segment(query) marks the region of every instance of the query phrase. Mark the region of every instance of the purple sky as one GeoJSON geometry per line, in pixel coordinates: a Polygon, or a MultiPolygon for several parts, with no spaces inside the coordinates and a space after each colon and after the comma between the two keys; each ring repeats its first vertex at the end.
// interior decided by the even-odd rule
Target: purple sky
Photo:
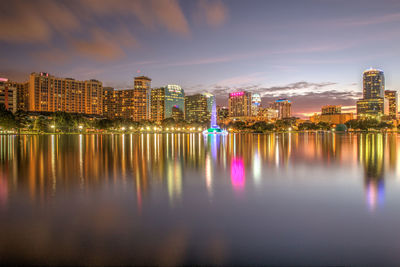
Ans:
{"type": "Polygon", "coordinates": [[[151,0],[132,1],[126,0],[80,0],[58,1],[36,0],[32,1],[0,1],[0,76],[20,81],[26,80],[29,73],[44,71],[59,76],[80,79],[99,79],[106,86],[121,88],[133,87],[133,77],[139,72],[152,78],[154,87],[172,83],[181,85],[187,94],[206,91],[216,93],[219,104],[226,104],[229,92],[244,89],[263,95],[263,105],[276,98],[288,98],[292,100],[294,113],[300,116],[319,111],[323,104],[340,104],[351,109],[362,90],[361,85],[362,71],[372,66],[385,71],[387,89],[396,90],[400,88],[400,0],[360,1],[342,0],[245,1],[151,0]]]}

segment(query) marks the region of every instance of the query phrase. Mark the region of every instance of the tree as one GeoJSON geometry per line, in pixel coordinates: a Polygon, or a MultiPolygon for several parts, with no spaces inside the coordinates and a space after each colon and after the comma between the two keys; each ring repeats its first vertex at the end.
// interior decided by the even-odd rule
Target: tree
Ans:
{"type": "Polygon", "coordinates": [[[47,132],[45,131],[49,130],[49,124],[47,119],[43,116],[38,116],[35,121],[34,124],[34,130],[38,131],[39,132],[47,132]]]}
{"type": "Polygon", "coordinates": [[[17,126],[13,113],[5,108],[4,104],[0,104],[0,127],[4,128],[5,129],[9,129],[16,128],[17,126]]]}
{"type": "Polygon", "coordinates": [[[260,121],[255,123],[251,126],[251,130],[252,129],[257,132],[270,131],[274,129],[274,125],[270,123],[264,122],[266,121],[260,121]]]}

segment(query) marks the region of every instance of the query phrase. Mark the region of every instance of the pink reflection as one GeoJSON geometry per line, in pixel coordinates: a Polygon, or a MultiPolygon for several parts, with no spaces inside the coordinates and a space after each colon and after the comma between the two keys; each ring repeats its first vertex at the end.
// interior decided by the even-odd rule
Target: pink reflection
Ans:
{"type": "Polygon", "coordinates": [[[243,189],[245,184],[245,176],[244,163],[242,158],[234,157],[232,158],[231,167],[231,178],[232,184],[235,189],[243,189]]]}

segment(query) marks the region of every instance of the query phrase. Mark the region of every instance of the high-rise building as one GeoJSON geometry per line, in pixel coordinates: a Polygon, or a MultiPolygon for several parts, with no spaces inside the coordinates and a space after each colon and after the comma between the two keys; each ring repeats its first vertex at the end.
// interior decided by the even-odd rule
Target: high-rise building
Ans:
{"type": "Polygon", "coordinates": [[[341,106],[339,105],[325,105],[327,106],[323,106],[321,112],[322,115],[326,115],[341,114],[341,106]]]}
{"type": "Polygon", "coordinates": [[[393,119],[397,119],[398,115],[398,93],[397,91],[389,90],[385,90],[385,97],[388,101],[389,116],[393,119]]]}
{"type": "Polygon", "coordinates": [[[30,76],[28,90],[28,106],[27,110],[32,111],[40,111],[53,112],[60,111],[74,113],[96,114],[101,115],[103,110],[103,90],[102,83],[97,80],[78,81],[71,78],[58,78],[42,72],[43,73],[32,73],[30,76]]]}
{"type": "Polygon", "coordinates": [[[120,89],[116,90],[110,87],[103,88],[103,94],[104,99],[103,103],[103,115],[109,118],[122,118],[131,120],[136,121],[142,121],[147,120],[148,116],[148,105],[149,101],[148,94],[148,88],[150,88],[150,79],[146,77],[142,76],[140,77],[136,77],[134,83],[134,89],[120,89]]]}
{"type": "Polygon", "coordinates": [[[14,113],[17,111],[17,89],[15,85],[13,85],[13,83],[8,81],[8,79],[2,78],[0,78],[0,105],[4,105],[4,108],[14,113]]]}
{"type": "Polygon", "coordinates": [[[150,117],[152,121],[159,122],[167,118],[173,118],[173,110],[175,115],[178,114],[179,109],[182,113],[184,118],[185,104],[185,99],[184,90],[178,85],[168,85],[162,88],[152,89],[151,92],[151,115],[150,117]]]}
{"type": "Polygon", "coordinates": [[[261,106],[261,98],[260,94],[256,93],[254,93],[253,95],[252,93],[251,110],[252,116],[256,117],[257,115],[258,117],[258,112],[261,106]]]}
{"type": "Polygon", "coordinates": [[[279,99],[272,103],[271,107],[278,111],[278,119],[283,119],[292,117],[291,116],[291,101],[286,99],[279,99]]]}
{"type": "Polygon", "coordinates": [[[363,72],[363,99],[368,99],[383,98],[384,96],[385,81],[384,77],[384,73],[382,70],[372,69],[372,68],[363,72]]]}
{"type": "Polygon", "coordinates": [[[198,122],[202,123],[210,121],[211,112],[213,101],[215,101],[215,97],[212,94],[206,93],[202,94],[197,94],[185,97],[185,117],[186,121],[191,122],[198,122]]]}
{"type": "Polygon", "coordinates": [[[17,96],[16,98],[17,100],[16,109],[19,110],[27,111],[28,109],[28,101],[29,97],[28,93],[29,83],[27,82],[18,82],[10,81],[11,80],[8,81],[10,85],[16,88],[16,92],[17,96]]]}
{"type": "Polygon", "coordinates": [[[383,71],[371,68],[363,72],[363,98],[357,101],[357,113],[358,117],[380,117],[385,114],[385,107],[384,90],[385,86],[384,75],[383,71]]]}
{"type": "Polygon", "coordinates": [[[164,119],[164,112],[165,92],[165,88],[157,88],[151,90],[151,100],[150,115],[150,119],[151,121],[160,122],[164,119]]]}
{"type": "Polygon", "coordinates": [[[149,120],[150,118],[151,92],[151,79],[145,76],[134,77],[134,96],[135,94],[134,108],[136,112],[134,119],[136,121],[149,120]]]}
{"type": "Polygon", "coordinates": [[[251,116],[251,92],[242,91],[240,92],[229,93],[229,116],[233,118],[238,117],[247,117],[251,116]]]}

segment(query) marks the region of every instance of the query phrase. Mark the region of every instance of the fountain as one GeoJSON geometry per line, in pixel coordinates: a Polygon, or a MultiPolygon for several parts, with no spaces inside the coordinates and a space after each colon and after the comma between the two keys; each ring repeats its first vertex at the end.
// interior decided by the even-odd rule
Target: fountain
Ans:
{"type": "Polygon", "coordinates": [[[220,129],[220,128],[217,124],[216,104],[215,98],[214,98],[212,102],[211,116],[210,127],[209,129],[203,131],[203,134],[222,134],[226,135],[228,133],[226,130],[220,129]]]}

